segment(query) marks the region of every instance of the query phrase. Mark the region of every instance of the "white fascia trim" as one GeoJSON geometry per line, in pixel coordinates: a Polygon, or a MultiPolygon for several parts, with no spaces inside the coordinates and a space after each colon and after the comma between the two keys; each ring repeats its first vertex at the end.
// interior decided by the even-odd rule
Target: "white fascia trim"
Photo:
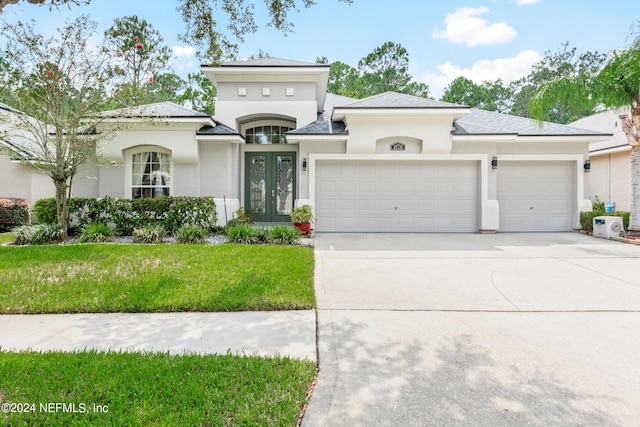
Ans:
{"type": "Polygon", "coordinates": [[[218,141],[235,143],[240,144],[245,144],[245,140],[241,136],[215,135],[197,135],[196,138],[199,141],[218,141]]]}
{"type": "Polygon", "coordinates": [[[286,138],[288,143],[292,144],[301,142],[326,141],[348,141],[348,135],[340,134],[339,135],[333,134],[321,135],[307,135],[287,136],[286,138]]]}
{"type": "Polygon", "coordinates": [[[517,134],[498,134],[494,135],[490,134],[484,135],[452,135],[452,141],[455,142],[512,142],[516,140],[518,136],[517,134]]]}
{"type": "Polygon", "coordinates": [[[309,198],[315,205],[316,199],[316,161],[334,160],[341,161],[348,161],[359,160],[370,161],[370,160],[379,161],[472,161],[479,162],[479,167],[481,184],[480,189],[480,204],[488,202],[488,195],[489,157],[485,154],[430,154],[426,155],[422,154],[350,154],[328,153],[310,153],[308,169],[309,177],[309,198]]]}
{"type": "Polygon", "coordinates": [[[183,118],[161,117],[119,117],[117,118],[107,118],[103,119],[100,123],[151,123],[155,122],[170,123],[195,123],[205,125],[209,125],[213,127],[217,126],[213,119],[204,117],[202,118],[183,118]]]}
{"type": "Polygon", "coordinates": [[[562,135],[536,136],[518,135],[518,136],[515,142],[539,142],[543,143],[548,142],[571,141],[582,142],[589,142],[589,143],[605,141],[612,139],[610,135],[599,136],[597,135],[562,135]]]}
{"type": "Polygon", "coordinates": [[[589,154],[590,157],[595,157],[599,156],[612,154],[630,151],[633,149],[630,145],[623,145],[625,146],[620,146],[602,149],[590,151],[589,154]]]}

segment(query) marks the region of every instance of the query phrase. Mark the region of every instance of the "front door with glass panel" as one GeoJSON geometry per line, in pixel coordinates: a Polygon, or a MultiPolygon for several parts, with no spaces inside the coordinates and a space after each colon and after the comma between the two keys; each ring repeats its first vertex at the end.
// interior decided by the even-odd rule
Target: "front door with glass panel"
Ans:
{"type": "Polygon", "coordinates": [[[295,153],[261,152],[250,152],[245,154],[245,207],[251,214],[254,221],[267,222],[288,222],[293,208],[295,193],[295,153]]]}

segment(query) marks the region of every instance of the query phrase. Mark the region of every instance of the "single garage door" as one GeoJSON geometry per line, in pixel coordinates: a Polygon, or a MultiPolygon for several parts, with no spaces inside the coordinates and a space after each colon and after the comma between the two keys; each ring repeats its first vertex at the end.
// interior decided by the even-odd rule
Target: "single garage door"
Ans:
{"type": "Polygon", "coordinates": [[[316,231],[346,232],[477,232],[478,178],[478,162],[359,161],[332,161],[316,161],[316,231]]]}
{"type": "Polygon", "coordinates": [[[497,172],[497,199],[499,203],[500,217],[499,231],[510,232],[533,232],[572,231],[573,206],[575,198],[574,181],[575,163],[568,162],[499,162],[497,172]]]}

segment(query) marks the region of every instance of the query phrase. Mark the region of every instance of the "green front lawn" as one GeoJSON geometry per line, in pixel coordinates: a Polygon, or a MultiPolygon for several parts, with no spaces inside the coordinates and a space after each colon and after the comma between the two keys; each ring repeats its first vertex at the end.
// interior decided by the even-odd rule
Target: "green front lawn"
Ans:
{"type": "Polygon", "coordinates": [[[8,232],[6,233],[0,233],[0,245],[7,243],[8,243],[14,240],[12,233],[8,232]]]}
{"type": "Polygon", "coordinates": [[[173,356],[162,353],[123,353],[86,351],[78,353],[38,353],[30,352],[12,353],[0,352],[0,403],[3,409],[0,413],[0,424],[20,426],[84,426],[95,425],[118,426],[223,426],[227,425],[276,426],[295,426],[305,402],[307,391],[313,379],[316,367],[313,362],[282,358],[244,357],[229,355],[197,356],[193,355],[173,356]]]}
{"type": "Polygon", "coordinates": [[[307,247],[260,245],[169,245],[91,244],[87,245],[61,245],[18,247],[0,247],[0,314],[23,313],[143,312],[272,310],[307,309],[314,307],[313,274],[314,267],[313,250],[307,247]]]}

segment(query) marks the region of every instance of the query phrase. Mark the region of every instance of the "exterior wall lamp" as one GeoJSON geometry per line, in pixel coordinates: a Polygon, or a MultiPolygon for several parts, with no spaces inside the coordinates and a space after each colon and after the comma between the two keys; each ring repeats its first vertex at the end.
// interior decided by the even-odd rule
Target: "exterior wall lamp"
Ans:
{"type": "Polygon", "coordinates": [[[591,168],[590,160],[585,160],[583,167],[585,173],[589,173],[591,168]]]}
{"type": "Polygon", "coordinates": [[[498,165],[498,158],[495,156],[493,156],[491,162],[491,166],[493,170],[497,169],[498,165]]]}

